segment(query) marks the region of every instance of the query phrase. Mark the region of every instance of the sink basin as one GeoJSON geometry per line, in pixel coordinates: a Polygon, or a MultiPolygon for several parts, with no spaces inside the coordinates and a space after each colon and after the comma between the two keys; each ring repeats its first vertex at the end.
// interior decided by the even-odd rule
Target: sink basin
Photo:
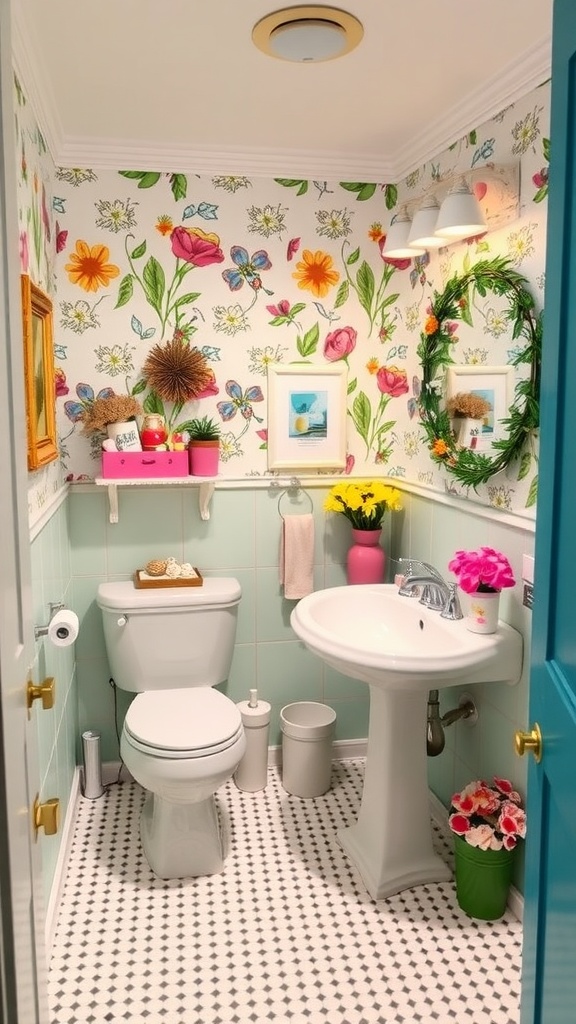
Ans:
{"type": "Polygon", "coordinates": [[[520,678],[522,660],[522,638],[517,631],[502,622],[495,634],[479,634],[468,631],[463,620],[453,621],[441,618],[439,612],[424,608],[417,599],[399,596],[397,586],[383,584],[338,587],[317,591],[299,601],[291,614],[291,624],[297,636],[315,653],[341,673],[381,687],[427,690],[444,686],[488,681],[514,683],[520,678]]]}
{"type": "Polygon", "coordinates": [[[310,650],[343,674],[365,681],[370,687],[370,721],[362,800],[356,824],[338,831],[339,842],[356,867],[372,899],[378,900],[418,884],[446,881],[452,874],[433,848],[428,794],[426,738],[427,694],[430,689],[481,682],[514,683],[520,678],[522,667],[522,637],[514,628],[500,622],[496,634],[470,633],[463,620],[444,620],[438,611],[426,610],[417,599],[399,596],[396,586],[383,584],[336,587],[318,591],[300,600],[291,613],[292,629],[310,650]]]}

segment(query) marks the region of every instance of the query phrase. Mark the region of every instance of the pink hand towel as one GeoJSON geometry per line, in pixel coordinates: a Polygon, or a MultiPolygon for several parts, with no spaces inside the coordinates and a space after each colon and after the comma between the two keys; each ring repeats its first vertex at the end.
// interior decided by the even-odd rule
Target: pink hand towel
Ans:
{"type": "Polygon", "coordinates": [[[304,597],[313,591],[314,531],[314,518],[312,514],[302,514],[283,517],[280,541],[279,571],[280,583],[284,585],[284,597],[292,600],[304,597]]]}

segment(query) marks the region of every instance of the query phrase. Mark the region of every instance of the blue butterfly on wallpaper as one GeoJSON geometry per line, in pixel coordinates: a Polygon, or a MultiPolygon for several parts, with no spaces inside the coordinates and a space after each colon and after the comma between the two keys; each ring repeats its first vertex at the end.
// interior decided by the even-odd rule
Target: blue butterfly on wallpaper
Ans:
{"type": "Polygon", "coordinates": [[[412,288],[415,288],[419,280],[421,286],[425,284],[427,279],[425,271],[430,261],[430,256],[427,250],[424,254],[414,257],[414,264],[413,268],[410,272],[410,280],[412,288]]]}
{"type": "Polygon", "coordinates": [[[414,375],[412,378],[412,396],[408,399],[407,406],[410,419],[413,419],[415,415],[420,415],[420,406],[419,401],[421,393],[421,382],[418,376],[414,375]]]}
{"type": "Polygon", "coordinates": [[[66,214],[65,205],[66,199],[54,196],[52,200],[52,207],[55,212],[62,214],[66,214]]]}
{"type": "Polygon", "coordinates": [[[264,422],[254,414],[251,403],[265,400],[263,393],[259,386],[254,386],[250,387],[244,392],[239,384],[233,380],[228,380],[225,386],[225,390],[233,401],[223,401],[217,403],[217,408],[223,420],[228,421],[234,417],[239,410],[244,419],[248,420],[253,418],[258,422],[264,422]]]}
{"type": "Polygon", "coordinates": [[[90,385],[83,383],[79,383],[76,388],[76,393],[81,402],[71,401],[64,402],[64,410],[67,417],[74,423],[79,422],[87,408],[94,402],[96,398],[106,398],[114,396],[113,388],[109,387],[101,389],[96,396],[93,389],[90,385]]]}
{"type": "Polygon", "coordinates": [[[218,219],[218,207],[219,206],[202,201],[198,206],[192,205],[187,206],[183,212],[183,219],[188,219],[196,215],[201,217],[206,220],[214,220],[218,219]]]}

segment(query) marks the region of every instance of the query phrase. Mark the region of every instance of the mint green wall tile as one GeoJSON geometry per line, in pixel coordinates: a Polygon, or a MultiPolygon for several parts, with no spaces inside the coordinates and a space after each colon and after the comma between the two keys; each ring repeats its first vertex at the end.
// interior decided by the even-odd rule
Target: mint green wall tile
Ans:
{"type": "Polygon", "coordinates": [[[254,569],[235,568],[234,570],[223,571],[209,570],[205,572],[205,578],[228,576],[238,580],[242,589],[242,594],[238,608],[238,613],[236,639],[236,644],[253,643],[255,639],[256,591],[256,574],[254,569]]]}
{"type": "Polygon", "coordinates": [[[98,493],[78,493],[72,487],[68,500],[69,507],[70,551],[71,568],[73,575],[106,575],[106,525],[108,514],[107,492],[103,491],[98,493]]]}
{"type": "Polygon", "coordinates": [[[336,713],[335,740],[366,738],[368,734],[369,710],[369,698],[367,694],[363,697],[352,701],[338,700],[327,697],[323,702],[333,708],[336,713]]]}
{"type": "Polygon", "coordinates": [[[299,700],[322,700],[322,665],[319,659],[314,656],[298,641],[259,644],[257,650],[257,679],[259,692],[270,693],[270,703],[285,704],[299,700]]]}
{"type": "Polygon", "coordinates": [[[74,609],[79,618],[80,625],[78,638],[75,645],[76,655],[79,658],[97,657],[101,655],[105,646],[101,612],[96,602],[98,586],[102,580],[98,577],[83,576],[74,578],[73,585],[73,597],[74,609]]]}
{"type": "Polygon", "coordinates": [[[456,789],[454,782],[454,770],[455,758],[454,751],[447,745],[442,753],[434,757],[428,757],[427,762],[429,787],[447,809],[452,796],[456,789]]]}
{"type": "Polygon", "coordinates": [[[218,570],[221,574],[238,567],[253,567],[255,563],[254,493],[249,491],[216,491],[211,502],[209,521],[200,520],[195,489],[184,491],[184,558],[201,570],[218,570]]]}
{"type": "Polygon", "coordinates": [[[38,749],[38,759],[41,782],[45,780],[53,755],[56,737],[57,721],[56,708],[43,710],[40,701],[35,701],[31,713],[32,723],[36,730],[38,749]]]}
{"type": "Polygon", "coordinates": [[[249,699],[249,691],[254,688],[258,688],[260,699],[269,700],[265,686],[258,687],[256,661],[256,647],[254,643],[236,644],[229,677],[227,682],[219,687],[230,699],[236,703],[249,699]]]}
{"type": "Polygon", "coordinates": [[[324,549],[327,565],[335,564],[344,565],[346,561],[346,557],[352,540],[351,525],[344,515],[325,513],[324,549]]]}
{"type": "Polygon", "coordinates": [[[352,699],[362,700],[369,697],[369,688],[367,684],[359,680],[356,680],[342,674],[329,666],[324,665],[324,677],[323,688],[324,696],[327,701],[333,700],[352,699]]]}
{"type": "Polygon", "coordinates": [[[182,494],[178,488],[168,487],[123,487],[119,499],[119,522],[115,524],[106,523],[106,538],[108,561],[107,569],[109,574],[132,573],[153,558],[175,557],[179,561],[183,561],[182,524],[182,494]]]}
{"type": "MultiPolygon", "coordinates": [[[[256,578],[256,636],[258,641],[289,640],[296,639],[290,624],[290,616],[296,602],[285,598],[279,580],[278,567],[271,568],[258,568],[256,578]]],[[[321,574],[321,569],[315,569],[313,579],[315,590],[317,581],[321,574]]]]}
{"type": "Polygon", "coordinates": [[[326,565],[324,576],[324,585],[326,588],[347,585],[346,569],[344,564],[326,565]]]}
{"type": "MultiPolygon", "coordinates": [[[[103,760],[116,760],[119,756],[118,746],[115,731],[114,692],[109,683],[109,669],[106,657],[78,662],[78,732],[76,754],[79,765],[82,760],[81,735],[83,731],[90,729],[101,733],[101,748],[103,760]]],[[[117,689],[118,705],[118,720],[120,731],[126,710],[134,696],[117,689]]]]}

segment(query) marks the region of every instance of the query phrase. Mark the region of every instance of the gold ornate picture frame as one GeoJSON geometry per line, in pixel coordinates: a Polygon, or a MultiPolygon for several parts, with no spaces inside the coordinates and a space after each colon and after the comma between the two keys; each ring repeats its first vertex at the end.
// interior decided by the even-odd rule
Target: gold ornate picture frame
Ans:
{"type": "Polygon", "coordinates": [[[21,275],[21,290],[23,325],[25,386],[28,456],[28,470],[35,470],[58,458],[56,429],[53,330],[53,312],[51,299],[31,281],[28,275],[21,275]]]}

